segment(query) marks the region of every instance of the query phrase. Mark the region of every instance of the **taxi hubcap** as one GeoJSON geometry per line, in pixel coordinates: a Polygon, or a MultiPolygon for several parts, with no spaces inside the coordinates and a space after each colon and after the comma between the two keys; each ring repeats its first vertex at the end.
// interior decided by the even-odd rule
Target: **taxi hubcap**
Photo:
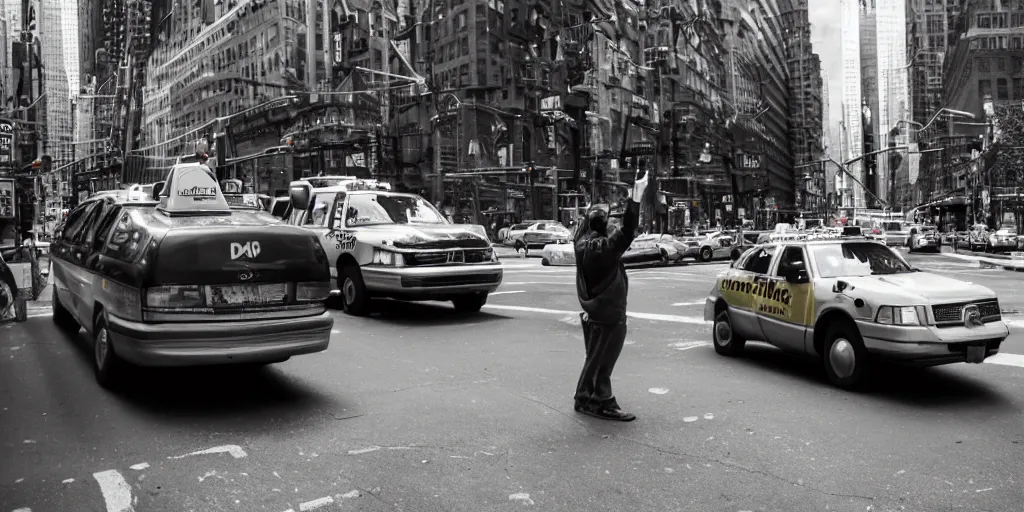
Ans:
{"type": "Polygon", "coordinates": [[[716,337],[720,346],[726,346],[730,343],[731,339],[731,326],[723,319],[717,323],[716,328],[716,337]]]}
{"type": "Polygon", "coordinates": [[[851,343],[847,340],[840,338],[833,343],[829,355],[830,365],[837,376],[841,378],[847,378],[853,374],[856,364],[855,352],[851,343]]]}
{"type": "Polygon", "coordinates": [[[108,341],[108,335],[105,328],[101,328],[97,334],[94,347],[97,366],[102,369],[107,357],[109,348],[108,341]]]}
{"type": "Polygon", "coordinates": [[[344,282],[343,289],[345,299],[346,303],[351,304],[355,301],[356,291],[354,283],[350,278],[346,278],[344,282]]]}

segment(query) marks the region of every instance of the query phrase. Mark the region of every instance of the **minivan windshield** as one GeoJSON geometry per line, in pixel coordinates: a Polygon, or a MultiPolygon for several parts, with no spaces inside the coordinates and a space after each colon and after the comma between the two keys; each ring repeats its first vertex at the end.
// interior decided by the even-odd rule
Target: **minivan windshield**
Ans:
{"type": "Polygon", "coordinates": [[[361,193],[349,195],[346,213],[346,227],[353,227],[386,224],[447,224],[445,218],[430,204],[419,196],[396,194],[367,194],[361,193]]]}
{"type": "Polygon", "coordinates": [[[809,247],[814,255],[814,259],[819,276],[823,278],[846,277],[908,273],[914,270],[896,253],[888,247],[877,243],[869,242],[846,242],[839,244],[832,244],[809,247]]]}

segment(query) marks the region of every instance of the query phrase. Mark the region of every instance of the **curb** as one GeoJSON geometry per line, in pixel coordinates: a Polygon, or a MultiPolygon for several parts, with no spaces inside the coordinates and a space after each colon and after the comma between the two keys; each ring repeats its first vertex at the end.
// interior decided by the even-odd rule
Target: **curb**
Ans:
{"type": "Polygon", "coordinates": [[[1018,261],[995,259],[984,257],[970,256],[953,253],[941,253],[941,255],[951,258],[963,261],[969,261],[977,263],[979,267],[985,269],[1000,268],[1011,271],[1024,271],[1024,261],[1018,261]]]}

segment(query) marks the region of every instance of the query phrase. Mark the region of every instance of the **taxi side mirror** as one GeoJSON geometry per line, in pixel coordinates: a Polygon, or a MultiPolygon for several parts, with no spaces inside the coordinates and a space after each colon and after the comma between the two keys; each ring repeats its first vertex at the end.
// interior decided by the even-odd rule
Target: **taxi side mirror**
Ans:
{"type": "Polygon", "coordinates": [[[159,200],[159,197],[166,184],[167,183],[162,181],[154,183],[152,191],[152,200],[159,200]]]}

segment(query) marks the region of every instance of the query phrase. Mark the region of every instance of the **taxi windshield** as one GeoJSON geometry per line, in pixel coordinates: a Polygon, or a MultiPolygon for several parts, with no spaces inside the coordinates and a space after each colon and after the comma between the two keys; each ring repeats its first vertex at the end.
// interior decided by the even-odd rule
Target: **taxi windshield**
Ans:
{"type": "Polygon", "coordinates": [[[374,194],[350,194],[346,214],[346,226],[351,227],[386,224],[446,224],[444,217],[431,205],[420,197],[408,195],[374,194]]]}
{"type": "Polygon", "coordinates": [[[816,246],[811,248],[819,275],[823,278],[895,274],[912,272],[911,267],[891,249],[883,245],[870,242],[851,242],[847,243],[816,246]]]}

